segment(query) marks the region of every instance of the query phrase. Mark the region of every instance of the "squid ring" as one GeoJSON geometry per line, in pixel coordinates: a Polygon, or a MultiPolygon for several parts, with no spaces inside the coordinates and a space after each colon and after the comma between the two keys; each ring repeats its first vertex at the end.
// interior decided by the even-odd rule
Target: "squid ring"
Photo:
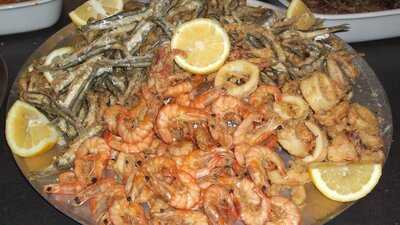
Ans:
{"type": "Polygon", "coordinates": [[[244,60],[237,60],[228,63],[221,67],[217,74],[215,78],[215,87],[224,88],[226,89],[228,94],[237,97],[245,97],[247,96],[256,90],[259,80],[259,76],[260,72],[258,67],[254,64],[251,63],[244,60]],[[234,77],[238,80],[245,78],[248,80],[244,83],[239,85],[234,83],[229,79],[234,77]]]}
{"type": "Polygon", "coordinates": [[[307,163],[308,163],[316,161],[322,161],[326,158],[328,151],[327,152],[328,142],[327,137],[325,132],[320,129],[315,123],[306,120],[305,124],[312,133],[316,136],[315,147],[312,153],[312,155],[307,156],[302,160],[307,163]]]}
{"type": "Polygon", "coordinates": [[[303,99],[302,97],[290,95],[284,95],[281,97],[281,101],[277,102],[275,102],[273,106],[273,110],[283,119],[285,120],[306,118],[309,112],[309,108],[307,104],[303,99]]]}

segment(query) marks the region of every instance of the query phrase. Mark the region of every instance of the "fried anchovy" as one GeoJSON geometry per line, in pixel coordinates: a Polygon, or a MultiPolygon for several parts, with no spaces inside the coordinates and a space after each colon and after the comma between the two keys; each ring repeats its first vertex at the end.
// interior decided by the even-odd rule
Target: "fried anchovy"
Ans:
{"type": "Polygon", "coordinates": [[[94,73],[90,76],[88,80],[83,87],[76,98],[72,106],[72,112],[74,115],[78,112],[83,100],[85,97],[87,92],[90,88],[92,85],[95,78],[99,77],[105,74],[109,74],[113,71],[112,67],[109,66],[105,67],[100,67],[96,65],[94,66],[95,68],[94,73]]]}
{"type": "Polygon", "coordinates": [[[150,32],[155,26],[156,25],[152,22],[148,21],[142,21],[138,26],[134,32],[134,33],[125,43],[125,45],[129,52],[130,52],[133,56],[142,45],[147,38],[150,32]]]}
{"type": "Polygon", "coordinates": [[[84,120],[85,126],[90,126],[96,123],[96,116],[98,112],[99,114],[99,108],[98,101],[97,103],[98,98],[96,94],[91,93],[86,96],[87,102],[88,107],[86,117],[84,120]]]}
{"type": "Polygon", "coordinates": [[[251,34],[246,34],[246,40],[252,47],[257,48],[261,48],[265,47],[265,46],[260,39],[259,39],[255,36],[251,34]]]}
{"type": "Polygon", "coordinates": [[[102,58],[99,56],[94,58],[93,58],[83,64],[79,67],[77,69],[77,74],[78,74],[76,78],[70,85],[68,89],[68,92],[64,100],[58,100],[58,104],[66,108],[70,108],[75,101],[77,97],[89,80],[90,76],[95,72],[96,72],[94,66],[95,62],[102,58]]]}
{"type": "Polygon", "coordinates": [[[147,67],[151,65],[153,57],[153,55],[148,55],[144,56],[138,56],[128,57],[120,59],[104,59],[100,61],[99,62],[100,65],[108,65],[114,67],[129,67],[136,68],[147,67]]]}
{"type": "Polygon", "coordinates": [[[283,39],[289,39],[294,37],[298,37],[306,39],[311,39],[316,37],[319,36],[331,33],[340,32],[349,30],[349,26],[347,24],[344,24],[340,25],[313,30],[309,31],[289,30],[283,32],[278,36],[283,39]]]}
{"type": "Polygon", "coordinates": [[[77,120],[73,114],[68,109],[61,106],[57,104],[57,102],[50,96],[44,93],[36,92],[25,92],[25,93],[21,95],[22,99],[23,99],[33,105],[45,112],[46,114],[55,115],[56,115],[63,118],[64,119],[69,123],[76,129],[80,129],[80,125],[77,122],[77,120]]]}
{"type": "Polygon", "coordinates": [[[168,37],[170,39],[171,39],[175,29],[174,26],[163,18],[157,18],[159,19],[154,19],[153,22],[157,24],[165,33],[168,37]]]}
{"type": "Polygon", "coordinates": [[[77,65],[93,57],[113,48],[113,47],[116,42],[116,40],[112,39],[108,39],[108,41],[103,43],[106,45],[93,47],[82,53],[78,53],[66,59],[63,64],[58,66],[57,69],[66,69],[77,65]]]}
{"type": "Polygon", "coordinates": [[[152,16],[158,18],[163,17],[168,11],[172,6],[172,0],[162,0],[158,1],[151,1],[150,6],[136,11],[124,12],[99,20],[90,23],[82,27],[81,29],[83,32],[101,30],[111,29],[135,23],[146,20],[152,16]]]}
{"type": "Polygon", "coordinates": [[[136,11],[124,12],[99,20],[95,21],[84,26],[81,29],[83,32],[99,30],[111,29],[122,26],[138,22],[146,19],[152,15],[152,11],[147,8],[136,11]]]}
{"type": "Polygon", "coordinates": [[[130,97],[136,94],[140,89],[141,85],[146,79],[146,74],[143,69],[134,69],[128,78],[129,80],[128,85],[123,95],[120,96],[118,100],[121,105],[124,105],[129,97],[130,97]]]}
{"type": "Polygon", "coordinates": [[[151,1],[149,9],[150,9],[154,18],[160,18],[164,17],[167,14],[170,9],[176,5],[178,1],[170,0],[161,0],[157,1],[151,1]]]}
{"type": "Polygon", "coordinates": [[[118,40],[119,40],[118,36],[122,34],[127,33],[136,28],[136,24],[124,25],[126,26],[119,27],[109,32],[104,33],[101,37],[92,42],[88,45],[82,48],[65,58],[62,62],[55,65],[47,66],[48,67],[43,66],[40,68],[42,71],[51,70],[57,70],[70,68],[83,62],[110,49],[118,49],[124,52],[128,52],[122,45],[118,44],[118,40]]]}

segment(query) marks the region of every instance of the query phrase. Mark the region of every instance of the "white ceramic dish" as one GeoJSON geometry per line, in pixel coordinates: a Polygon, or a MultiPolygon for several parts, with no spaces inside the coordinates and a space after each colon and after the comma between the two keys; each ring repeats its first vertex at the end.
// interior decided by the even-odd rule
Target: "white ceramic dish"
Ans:
{"type": "Polygon", "coordinates": [[[56,23],[61,13],[62,4],[62,0],[32,0],[24,2],[17,3],[0,5],[0,35],[19,33],[24,32],[36,30],[48,27],[56,23]]]}
{"type": "MultiPolygon", "coordinates": [[[[315,14],[315,16],[324,20],[327,26],[331,26],[341,24],[348,24],[350,28],[349,32],[339,33],[337,35],[347,42],[357,42],[382,39],[400,36],[400,9],[394,9],[392,10],[385,10],[381,11],[364,13],[344,14],[335,15],[333,14],[315,14]]],[[[288,6],[288,0],[279,0],[283,5],[288,6]]]]}

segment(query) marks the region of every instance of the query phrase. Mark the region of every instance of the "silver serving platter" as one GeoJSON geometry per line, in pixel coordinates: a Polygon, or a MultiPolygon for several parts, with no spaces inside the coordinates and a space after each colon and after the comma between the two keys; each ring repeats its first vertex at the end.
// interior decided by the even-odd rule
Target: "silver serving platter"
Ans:
{"type": "MultiPolygon", "coordinates": [[[[353,100],[366,106],[377,114],[380,121],[381,130],[384,140],[386,157],[388,155],[392,139],[393,128],[391,111],[387,96],[375,73],[363,58],[359,57],[354,60],[361,72],[361,74],[354,84],[353,91],[354,93],[353,100]]],[[[63,196],[48,195],[42,191],[43,185],[48,183],[55,182],[56,176],[49,177],[45,179],[35,180],[30,180],[29,176],[32,172],[37,171],[46,167],[51,163],[53,157],[62,153],[62,149],[59,145],[52,150],[42,155],[30,158],[24,158],[14,155],[14,158],[21,171],[36,191],[47,201],[60,211],[83,225],[94,225],[94,221],[90,219],[88,208],[76,208],[67,203],[70,200],[63,196]]],[[[307,187],[307,198],[305,206],[302,209],[303,225],[321,225],[331,220],[345,210],[355,202],[341,203],[330,200],[325,197],[310,183],[307,187]]],[[[33,60],[45,56],[51,51],[56,48],[72,44],[77,41],[78,36],[74,25],[70,24],[59,31],[50,38],[44,43],[30,56],[21,69],[16,80],[12,86],[8,100],[8,109],[17,100],[18,96],[17,82],[19,77],[26,73],[33,60]]],[[[349,50],[354,51],[349,45],[349,50]]]]}

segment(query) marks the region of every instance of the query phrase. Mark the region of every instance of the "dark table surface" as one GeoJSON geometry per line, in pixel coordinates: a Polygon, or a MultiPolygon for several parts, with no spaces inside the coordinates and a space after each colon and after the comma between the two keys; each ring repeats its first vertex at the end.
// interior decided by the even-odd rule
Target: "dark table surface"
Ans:
{"type": "MultiPolygon", "coordinates": [[[[373,192],[327,224],[332,225],[400,225],[400,155],[399,151],[400,145],[399,137],[400,113],[400,38],[384,40],[351,44],[358,52],[365,53],[365,58],[375,71],[387,92],[392,108],[394,127],[394,136],[389,158],[384,168],[384,173],[380,182],[373,192]]],[[[4,146],[0,151],[0,225],[76,225],[77,223],[65,216],[50,205],[34,190],[23,176],[13,159],[5,141],[4,132],[4,123],[6,112],[5,102],[1,107],[1,133],[0,146],[4,146]]],[[[12,84],[21,66],[32,52],[42,43],[54,33],[69,23],[67,13],[83,1],[77,1],[65,1],[62,15],[58,23],[50,28],[44,30],[21,34],[5,36],[0,36],[0,54],[4,57],[9,69],[9,75],[8,88],[12,84]]]]}

